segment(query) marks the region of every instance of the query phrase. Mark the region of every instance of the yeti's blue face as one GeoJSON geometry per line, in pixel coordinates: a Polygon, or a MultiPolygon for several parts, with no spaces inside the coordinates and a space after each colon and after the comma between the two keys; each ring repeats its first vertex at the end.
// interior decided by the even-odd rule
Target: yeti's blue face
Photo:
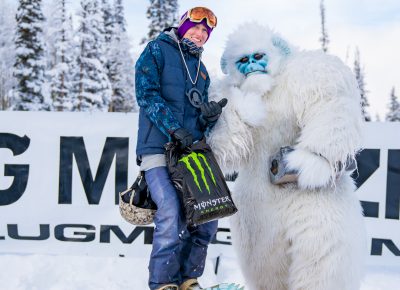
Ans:
{"type": "Polygon", "coordinates": [[[256,51],[256,53],[243,56],[237,61],[236,62],[236,66],[240,73],[246,76],[246,77],[250,74],[256,73],[267,74],[268,72],[267,73],[268,58],[265,53],[257,53],[256,51]]]}

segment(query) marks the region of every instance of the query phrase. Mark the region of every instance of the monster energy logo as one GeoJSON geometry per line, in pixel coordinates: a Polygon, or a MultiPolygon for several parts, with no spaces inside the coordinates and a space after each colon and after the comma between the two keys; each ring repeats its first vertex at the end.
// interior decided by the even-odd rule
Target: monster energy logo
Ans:
{"type": "Polygon", "coordinates": [[[201,215],[202,214],[218,210],[221,210],[225,208],[229,208],[229,204],[233,203],[232,202],[229,196],[226,196],[218,198],[212,199],[202,201],[196,204],[194,204],[194,209],[198,211],[201,211],[201,215]]]}
{"type": "Polygon", "coordinates": [[[215,186],[216,184],[215,178],[212,171],[212,170],[207,161],[204,155],[200,153],[193,152],[188,155],[183,157],[179,160],[179,162],[183,162],[186,166],[186,167],[191,173],[193,177],[194,181],[201,192],[202,192],[201,185],[200,187],[199,179],[195,170],[192,166],[190,162],[190,159],[192,159],[200,173],[201,178],[209,194],[210,194],[210,188],[205,175],[205,170],[202,165],[201,160],[202,160],[211,177],[214,184],[215,186]]]}

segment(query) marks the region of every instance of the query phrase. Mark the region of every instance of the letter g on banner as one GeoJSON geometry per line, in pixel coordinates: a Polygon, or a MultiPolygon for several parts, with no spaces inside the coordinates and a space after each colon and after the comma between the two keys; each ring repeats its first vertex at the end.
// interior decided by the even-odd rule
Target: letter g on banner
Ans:
{"type": "MultiPolygon", "coordinates": [[[[25,191],[27,184],[29,172],[29,165],[5,164],[4,167],[4,175],[14,177],[13,182],[9,188],[4,190],[0,190],[0,206],[8,205],[15,202],[22,196],[25,191]]],[[[30,139],[26,135],[22,137],[13,134],[7,133],[0,133],[0,151],[2,147],[3,148],[10,149],[14,156],[20,155],[26,151],[30,143],[30,139]]]]}

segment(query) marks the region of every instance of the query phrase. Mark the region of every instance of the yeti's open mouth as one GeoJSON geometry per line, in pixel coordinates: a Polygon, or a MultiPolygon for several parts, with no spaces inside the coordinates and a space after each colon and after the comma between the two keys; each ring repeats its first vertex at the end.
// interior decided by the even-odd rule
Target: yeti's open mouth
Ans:
{"type": "Polygon", "coordinates": [[[268,71],[264,70],[256,70],[258,71],[253,71],[246,74],[245,76],[247,77],[251,75],[260,74],[268,74],[268,71]]]}

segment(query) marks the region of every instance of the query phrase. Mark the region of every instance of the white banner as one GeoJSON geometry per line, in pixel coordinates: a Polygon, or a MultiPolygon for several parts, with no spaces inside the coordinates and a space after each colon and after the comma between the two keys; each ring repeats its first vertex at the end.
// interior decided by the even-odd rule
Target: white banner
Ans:
{"type": "MultiPolygon", "coordinates": [[[[118,193],[132,183],[138,172],[135,153],[137,128],[137,114],[109,113],[5,112],[0,112],[0,253],[28,253],[149,257],[151,249],[153,226],[135,227],[127,223],[120,217],[116,198],[118,193]]],[[[357,193],[365,209],[369,243],[369,265],[398,265],[400,257],[399,205],[400,197],[400,123],[367,123],[364,128],[366,139],[363,154],[366,164],[360,169],[358,181],[360,186],[357,193]]],[[[220,220],[219,230],[214,244],[210,246],[210,257],[234,255],[231,245],[228,220],[220,220]]]]}
{"type": "Polygon", "coordinates": [[[400,261],[400,222],[399,218],[400,210],[400,122],[367,122],[364,127],[364,143],[363,150],[359,159],[359,175],[365,180],[356,192],[363,205],[368,235],[369,257],[367,261],[369,265],[394,265],[398,266],[400,261]]]}

